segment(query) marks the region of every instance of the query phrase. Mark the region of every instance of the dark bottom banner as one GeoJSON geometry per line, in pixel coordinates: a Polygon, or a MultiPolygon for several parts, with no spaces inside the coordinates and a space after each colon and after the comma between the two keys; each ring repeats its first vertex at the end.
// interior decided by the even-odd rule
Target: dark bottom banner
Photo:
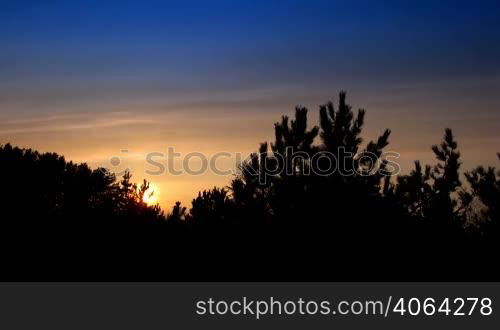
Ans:
{"type": "Polygon", "coordinates": [[[205,327],[212,329],[272,329],[280,328],[289,329],[309,327],[313,329],[356,328],[407,329],[440,329],[444,327],[458,329],[487,329],[498,328],[500,319],[497,307],[500,300],[500,283],[495,283],[0,283],[0,329],[198,329],[205,327]]]}

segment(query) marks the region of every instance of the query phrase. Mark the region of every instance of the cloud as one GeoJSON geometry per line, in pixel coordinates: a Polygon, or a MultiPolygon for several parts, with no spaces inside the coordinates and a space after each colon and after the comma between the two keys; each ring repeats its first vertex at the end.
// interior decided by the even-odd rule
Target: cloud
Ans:
{"type": "Polygon", "coordinates": [[[126,112],[118,113],[111,113],[98,115],[92,114],[64,114],[45,117],[16,119],[6,121],[0,125],[1,133],[6,135],[11,134],[35,133],[46,132],[55,132],[79,130],[103,128],[108,128],[131,125],[146,124],[151,124],[155,122],[153,118],[148,116],[140,116],[126,112]]]}

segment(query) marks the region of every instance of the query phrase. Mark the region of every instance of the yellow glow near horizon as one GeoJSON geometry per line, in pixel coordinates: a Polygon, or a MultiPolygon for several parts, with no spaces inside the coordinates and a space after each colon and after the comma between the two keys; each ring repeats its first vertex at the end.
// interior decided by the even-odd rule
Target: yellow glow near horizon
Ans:
{"type": "Polygon", "coordinates": [[[150,186],[148,190],[146,192],[143,197],[143,201],[148,205],[154,205],[158,203],[159,199],[159,190],[157,186],[153,184],[150,184],[150,186]]]}

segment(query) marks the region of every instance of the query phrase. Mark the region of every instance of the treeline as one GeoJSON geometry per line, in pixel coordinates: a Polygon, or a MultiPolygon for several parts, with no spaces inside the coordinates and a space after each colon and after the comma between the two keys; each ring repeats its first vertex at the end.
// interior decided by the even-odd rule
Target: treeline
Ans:
{"type": "Polygon", "coordinates": [[[389,239],[400,236],[445,238],[454,242],[495,240],[499,234],[500,175],[494,168],[479,167],[464,173],[465,185],[460,178],[460,153],[451,129],[446,129],[442,143],[431,147],[438,164],[433,167],[415,161],[415,168],[407,175],[391,176],[390,162],[383,155],[389,144],[390,130],[384,131],[376,140],[363,143],[362,134],[365,115],[364,109],[354,113],[346,101],[346,93],[340,93],[337,107],[331,102],[320,107],[319,126],[307,127],[307,108],[297,107],[293,120],[285,116],[275,126],[275,140],[271,143],[262,143],[258,151],[242,164],[238,176],[225,188],[215,188],[198,193],[189,209],[178,203],[166,215],[158,205],[148,205],[143,201],[144,194],[148,193],[149,183],[145,181],[139,185],[132,182],[130,172],[119,178],[104,168],[92,169],[85,164],[75,164],[54,153],[42,153],[29,149],[21,149],[7,144],[0,147],[0,178],[3,185],[0,194],[3,222],[36,223],[81,222],[118,225],[148,223],[195,230],[274,230],[306,233],[327,232],[344,239],[353,235],[389,239]],[[333,162],[329,155],[336,155],[338,171],[325,173],[320,171],[333,162]]]}
{"type": "Polygon", "coordinates": [[[0,191],[1,206],[5,221],[13,223],[18,222],[28,222],[32,224],[66,221],[78,221],[83,219],[91,223],[95,218],[112,220],[119,219],[125,222],[159,222],[164,220],[164,215],[159,206],[147,206],[143,200],[144,195],[149,188],[149,183],[145,181],[140,185],[131,182],[131,175],[127,172],[119,182],[114,174],[103,168],[92,169],[86,164],[76,164],[72,162],[67,162],[64,157],[54,153],[42,153],[29,149],[21,149],[8,144],[0,147],[0,176],[4,187],[0,191]]]}
{"type": "Polygon", "coordinates": [[[226,188],[215,188],[201,192],[193,200],[189,209],[178,203],[168,213],[143,202],[149,183],[134,184],[129,173],[118,179],[106,169],[92,169],[85,165],[66,161],[63,156],[14,147],[9,144],[0,146],[0,250],[3,266],[0,279],[12,281],[69,280],[82,281],[223,280],[264,281],[399,280],[499,280],[500,272],[497,266],[500,239],[499,230],[500,174],[493,168],[479,167],[464,173],[462,182],[458,145],[450,129],[446,129],[442,143],[431,147],[438,164],[433,167],[415,161],[415,168],[406,175],[392,176],[397,169],[387,156],[390,133],[387,129],[375,140],[364,143],[361,136],[364,123],[365,110],[354,113],[341,92],[338,104],[329,103],[320,107],[319,126],[307,127],[307,108],[297,107],[293,120],[285,116],[275,126],[275,141],[264,144],[241,165],[239,173],[226,188]],[[335,171],[329,171],[332,161],[337,161],[335,171]]]}

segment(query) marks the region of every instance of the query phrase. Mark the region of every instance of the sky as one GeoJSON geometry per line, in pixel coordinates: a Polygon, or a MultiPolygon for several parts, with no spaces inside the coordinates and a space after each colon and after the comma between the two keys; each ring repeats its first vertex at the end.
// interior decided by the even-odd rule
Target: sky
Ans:
{"type": "MultiPolygon", "coordinates": [[[[400,153],[401,170],[408,173],[415,158],[432,164],[431,144],[439,143],[446,127],[454,129],[462,154],[463,170],[479,165],[497,165],[496,152],[500,150],[500,2],[493,1],[199,1],[1,0],[0,5],[0,142],[63,154],[69,160],[107,167],[117,172],[129,167],[137,181],[147,178],[155,184],[160,204],[167,209],[178,199],[188,204],[200,189],[228,185],[232,176],[209,173],[202,175],[149,175],[144,172],[152,167],[144,159],[151,152],[167,153],[169,146],[179,153],[200,152],[208,157],[220,152],[247,154],[257,149],[260,142],[273,140],[273,125],[283,114],[292,115],[296,104],[309,107],[311,125],[317,124],[318,106],[329,100],[336,101],[340,90],[346,90],[353,109],[366,108],[365,142],[376,138],[386,127],[392,130],[389,149],[400,153]],[[112,157],[119,157],[121,163],[111,162],[112,157]]],[[[234,159],[222,159],[221,167],[231,167],[234,159]]],[[[166,158],[157,156],[156,161],[167,164],[166,158]]]]}

